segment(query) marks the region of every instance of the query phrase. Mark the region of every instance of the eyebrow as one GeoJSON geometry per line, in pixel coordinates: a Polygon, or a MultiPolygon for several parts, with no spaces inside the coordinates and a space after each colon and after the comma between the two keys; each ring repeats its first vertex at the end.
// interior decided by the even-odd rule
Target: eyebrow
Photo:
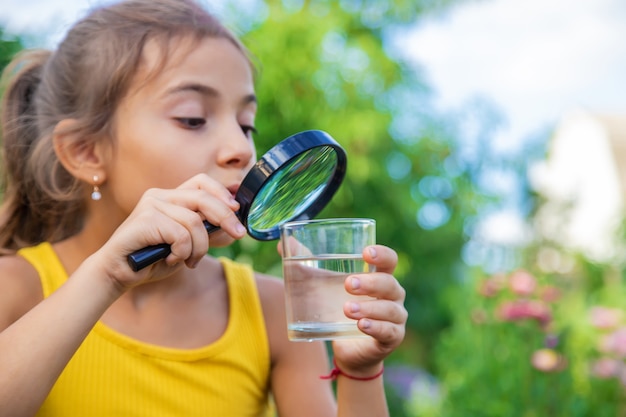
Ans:
{"type": "MultiPolygon", "coordinates": [[[[165,94],[166,96],[189,91],[196,92],[209,97],[219,97],[220,93],[215,89],[209,86],[203,84],[197,83],[183,83],[175,86],[166,90],[165,94]]],[[[257,98],[255,94],[248,94],[242,98],[241,103],[242,105],[246,105],[252,103],[257,103],[257,98]]]]}

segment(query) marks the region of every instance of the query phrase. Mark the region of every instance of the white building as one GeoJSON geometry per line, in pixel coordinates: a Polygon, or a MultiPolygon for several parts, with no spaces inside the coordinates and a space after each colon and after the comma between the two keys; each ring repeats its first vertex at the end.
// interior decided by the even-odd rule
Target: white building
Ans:
{"type": "Polygon", "coordinates": [[[536,217],[537,231],[545,237],[556,241],[566,248],[581,252],[595,260],[609,260],[623,252],[621,243],[615,234],[626,213],[626,115],[602,115],[579,111],[575,111],[563,118],[559,124],[551,141],[546,160],[531,171],[531,181],[534,187],[546,200],[536,217]]]}

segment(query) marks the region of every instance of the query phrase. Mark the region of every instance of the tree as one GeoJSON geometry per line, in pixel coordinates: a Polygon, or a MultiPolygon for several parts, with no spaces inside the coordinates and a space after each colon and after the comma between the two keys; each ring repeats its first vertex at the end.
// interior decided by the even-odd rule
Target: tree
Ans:
{"type": "Polygon", "coordinates": [[[0,72],[7,66],[10,61],[18,52],[24,48],[24,45],[22,41],[19,37],[7,34],[1,27],[0,30],[0,72]]]}

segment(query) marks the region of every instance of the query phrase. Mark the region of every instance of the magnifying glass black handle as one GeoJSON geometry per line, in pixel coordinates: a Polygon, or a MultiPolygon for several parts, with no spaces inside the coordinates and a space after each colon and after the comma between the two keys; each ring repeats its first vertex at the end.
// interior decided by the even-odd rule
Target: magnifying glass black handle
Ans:
{"type": "MultiPolygon", "coordinates": [[[[136,251],[128,255],[127,259],[129,265],[134,272],[136,272],[158,261],[167,257],[171,252],[170,244],[165,244],[152,245],[136,251]]],[[[209,234],[219,229],[219,227],[211,224],[205,220],[204,223],[205,228],[209,234]]]]}

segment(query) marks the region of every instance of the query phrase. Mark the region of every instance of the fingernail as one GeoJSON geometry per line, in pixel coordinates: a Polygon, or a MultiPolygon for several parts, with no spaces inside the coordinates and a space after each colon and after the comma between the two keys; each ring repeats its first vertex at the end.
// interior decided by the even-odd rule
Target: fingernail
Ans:
{"type": "Polygon", "coordinates": [[[372,258],[376,258],[377,254],[377,252],[375,248],[373,247],[369,247],[371,248],[368,248],[369,253],[372,258]]]}
{"type": "Polygon", "coordinates": [[[361,319],[359,324],[361,325],[359,327],[362,329],[369,329],[371,326],[371,321],[367,319],[361,319]]]}
{"type": "Polygon", "coordinates": [[[246,232],[246,230],[244,226],[240,224],[239,223],[236,227],[236,232],[241,235],[245,234],[246,232]]]}
{"type": "Polygon", "coordinates": [[[351,303],[350,306],[350,311],[353,313],[359,312],[360,310],[360,305],[357,303],[351,303]]]}
{"type": "Polygon", "coordinates": [[[361,286],[360,280],[357,278],[351,278],[351,288],[355,290],[360,288],[361,286]]]}

